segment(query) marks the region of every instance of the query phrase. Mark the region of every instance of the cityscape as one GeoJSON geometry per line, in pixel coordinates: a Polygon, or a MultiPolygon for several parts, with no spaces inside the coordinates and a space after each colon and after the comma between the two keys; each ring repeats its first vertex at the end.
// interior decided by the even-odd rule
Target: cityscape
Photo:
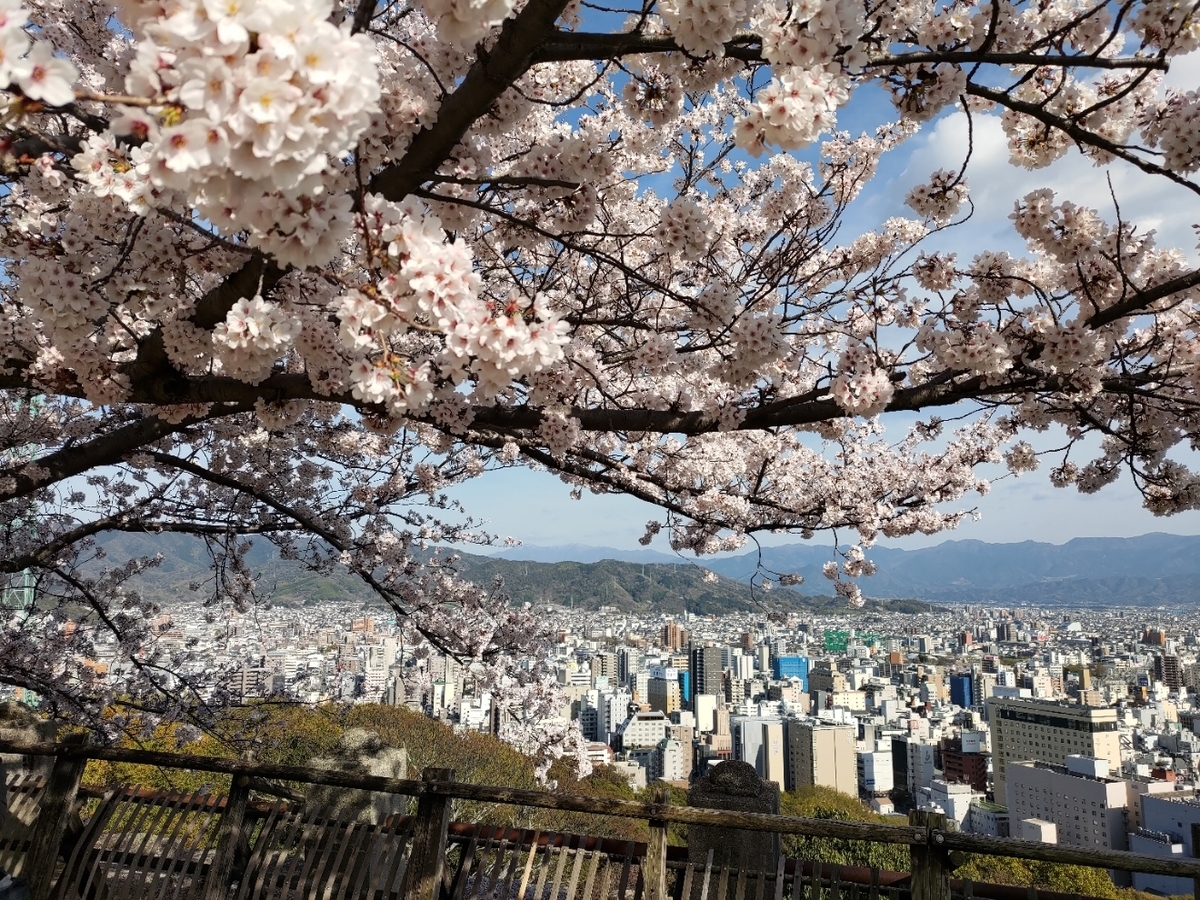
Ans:
{"type": "MultiPolygon", "coordinates": [[[[921,614],[769,615],[756,611],[719,616],[626,613],[610,607],[588,613],[547,606],[554,633],[552,666],[563,698],[560,716],[578,723],[592,764],[613,766],[636,788],[661,780],[685,787],[721,760],[742,760],[784,792],[817,785],[858,797],[876,813],[943,812],[963,832],[1165,856],[1191,857],[1200,814],[1196,785],[1200,762],[1200,612],[1194,609],[1118,610],[940,607],[921,614]]],[[[405,646],[393,618],[369,607],[350,620],[342,603],[277,608],[212,623],[202,607],[181,606],[156,624],[161,648],[190,646],[228,674],[222,687],[237,701],[284,696],[308,703],[327,701],[404,705],[461,730],[496,732],[499,717],[489,692],[475,684],[469,668],[426,647],[405,646]]],[[[1137,874],[1131,886],[1164,895],[1190,892],[1186,879],[1137,874]]],[[[119,683],[121,663],[100,644],[95,664],[98,675],[119,683]]]]}

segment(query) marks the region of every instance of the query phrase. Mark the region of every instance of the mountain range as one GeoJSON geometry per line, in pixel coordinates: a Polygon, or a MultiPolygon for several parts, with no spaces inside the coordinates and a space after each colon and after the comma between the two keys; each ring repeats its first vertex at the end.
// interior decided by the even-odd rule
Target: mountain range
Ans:
{"type": "MultiPolygon", "coordinates": [[[[617,561],[606,559],[585,563],[570,561],[543,563],[461,554],[455,566],[460,575],[484,586],[503,578],[503,589],[513,603],[557,606],[585,610],[608,606],[627,612],[690,612],[705,615],[751,610],[800,609],[815,612],[846,612],[845,601],[831,596],[808,596],[785,587],[766,592],[749,584],[718,575],[715,580],[701,566],[681,564],[679,557],[669,557],[671,564],[617,561]]],[[[119,562],[131,557],[163,554],[161,564],[143,571],[135,581],[145,597],[168,607],[182,598],[204,598],[211,578],[211,565],[202,539],[179,534],[126,534],[107,535],[101,542],[108,561],[119,562]]],[[[259,590],[277,604],[298,605],[336,601],[372,603],[375,598],[359,579],[345,572],[318,576],[295,561],[282,559],[269,542],[256,539],[245,561],[259,576],[259,590]]],[[[903,599],[867,602],[864,612],[911,612],[927,609],[929,604],[903,599]]]]}
{"type": "MultiPolygon", "coordinates": [[[[1124,605],[1152,606],[1194,604],[1200,597],[1200,536],[1150,534],[1132,538],[1078,538],[1061,545],[1033,542],[997,544],[966,539],[915,550],[877,547],[869,551],[878,573],[860,581],[871,612],[926,610],[933,605],[982,604],[1093,607],[1124,605]]],[[[816,542],[765,547],[749,554],[719,558],[686,558],[645,550],[627,551],[578,545],[508,548],[492,556],[461,554],[456,567],[462,575],[484,585],[500,578],[513,601],[591,609],[606,605],[630,612],[691,612],[706,614],[778,607],[824,612],[845,612],[844,602],[821,593],[832,593],[820,568],[835,555],[831,544],[816,542]],[[749,586],[752,575],[799,574],[805,579],[798,589],[778,588],[770,594],[749,586]]],[[[163,563],[139,576],[140,589],[160,603],[197,594],[193,587],[212,577],[202,539],[175,534],[120,534],[102,541],[111,561],[162,552],[163,563]]],[[[371,599],[360,581],[349,574],[316,575],[294,561],[281,559],[272,545],[259,539],[246,558],[276,602],[300,604],[333,600],[371,599]]]]}
{"type": "MultiPolygon", "coordinates": [[[[910,550],[878,546],[867,554],[877,567],[877,574],[860,581],[865,594],[878,598],[915,598],[940,604],[985,603],[1081,606],[1192,604],[1200,597],[1200,537],[1155,533],[1129,538],[1077,538],[1060,545],[1036,542],[990,543],[973,540],[949,541],[932,547],[910,550]]],[[[696,560],[698,564],[726,578],[744,582],[759,571],[800,574],[806,580],[799,590],[820,590],[826,582],[820,568],[835,556],[832,545],[818,541],[781,545],[737,556],[696,560]]],[[[504,558],[519,559],[525,554],[544,562],[573,558],[582,552],[577,546],[514,548],[504,551],[504,558]]],[[[591,558],[604,558],[609,548],[584,548],[591,558]]],[[[656,561],[674,560],[678,564],[693,561],[658,553],[656,561]]],[[[613,558],[625,558],[622,551],[613,551],[613,558]]]]}

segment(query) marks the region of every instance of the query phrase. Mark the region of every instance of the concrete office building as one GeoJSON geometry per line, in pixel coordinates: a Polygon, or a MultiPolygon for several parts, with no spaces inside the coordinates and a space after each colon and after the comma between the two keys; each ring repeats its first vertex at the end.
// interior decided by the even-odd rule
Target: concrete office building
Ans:
{"type": "Polygon", "coordinates": [[[857,757],[858,784],[861,793],[873,797],[887,796],[894,787],[892,755],[890,751],[858,752],[857,757]]]}
{"type": "Polygon", "coordinates": [[[691,688],[695,694],[724,695],[722,668],[721,648],[715,646],[693,647],[690,653],[691,688]]]}
{"type": "Polygon", "coordinates": [[[781,720],[756,717],[735,716],[730,720],[735,758],[753,765],[759,776],[765,780],[775,782],[781,790],[786,789],[786,765],[783,724],[781,720]]]}
{"type": "Polygon", "coordinates": [[[692,703],[695,719],[697,732],[702,734],[714,732],[715,727],[715,718],[717,709],[720,704],[717,696],[713,694],[695,694],[692,703]]]}
{"type": "Polygon", "coordinates": [[[980,750],[980,742],[976,737],[973,741],[968,733],[963,736],[944,738],[942,745],[942,755],[944,774],[947,781],[970,784],[976,791],[987,792],[987,755],[980,750]]]}
{"type": "Polygon", "coordinates": [[[892,748],[894,779],[894,786],[905,790],[915,799],[921,791],[930,787],[936,771],[936,746],[916,734],[892,738],[892,748]]]}
{"type": "Polygon", "coordinates": [[[811,720],[790,720],[787,725],[788,790],[810,785],[826,786],[851,795],[858,794],[857,761],[855,727],[851,725],[830,725],[811,720]]]}
{"type": "Polygon", "coordinates": [[[941,777],[934,777],[927,792],[922,790],[922,808],[927,804],[940,811],[953,821],[958,830],[964,830],[964,824],[970,815],[972,804],[984,799],[984,794],[973,789],[970,784],[954,782],[950,782],[941,777]]]}
{"type": "Polygon", "coordinates": [[[647,701],[651,709],[669,715],[682,709],[680,684],[677,677],[653,677],[648,680],[647,701]]]}
{"type": "Polygon", "coordinates": [[[1121,757],[1116,708],[1087,707],[1052,701],[993,697],[988,700],[989,720],[992,732],[992,753],[994,780],[994,795],[998,803],[1007,798],[1006,770],[1011,761],[1034,760],[1053,765],[1065,766],[1069,755],[1106,759],[1111,769],[1120,769],[1121,757]]]}
{"type": "Polygon", "coordinates": [[[652,748],[667,737],[669,727],[671,723],[667,715],[659,711],[645,711],[632,714],[618,729],[617,742],[622,750],[628,751],[634,748],[652,748]]]}
{"type": "Polygon", "coordinates": [[[1011,761],[1007,773],[1007,801],[1012,822],[1035,818],[1055,824],[1059,845],[1097,849],[1127,850],[1127,796],[1125,782],[1108,777],[1109,764],[1107,759],[1072,755],[1068,757],[1066,766],[1030,761],[1011,761]]]}

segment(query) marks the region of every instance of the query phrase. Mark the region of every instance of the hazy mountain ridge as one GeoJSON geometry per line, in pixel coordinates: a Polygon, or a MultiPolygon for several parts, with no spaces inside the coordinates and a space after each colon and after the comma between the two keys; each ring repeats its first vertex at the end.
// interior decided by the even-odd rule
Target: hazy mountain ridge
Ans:
{"type": "MultiPolygon", "coordinates": [[[[702,615],[781,608],[845,613],[845,601],[831,596],[809,597],[786,587],[767,592],[722,576],[714,582],[705,579],[705,569],[695,565],[651,564],[615,561],[543,563],[461,554],[455,568],[462,576],[485,586],[500,578],[513,602],[572,607],[582,610],[611,606],[627,612],[691,612],[702,615]]],[[[161,553],[164,560],[135,579],[145,597],[166,605],[188,597],[202,598],[210,588],[211,566],[201,538],[169,533],[109,535],[100,542],[111,561],[161,553]]],[[[327,576],[312,572],[298,562],[281,559],[271,543],[258,538],[245,559],[259,575],[261,591],[276,603],[300,605],[328,601],[371,602],[375,596],[355,577],[339,570],[327,576]]],[[[866,612],[927,610],[928,604],[900,601],[868,602],[866,612]]],[[[824,578],[814,586],[824,587],[824,578]]]]}
{"type": "MultiPolygon", "coordinates": [[[[877,547],[869,554],[879,567],[876,575],[860,580],[865,595],[892,601],[870,604],[872,610],[910,611],[936,604],[990,603],[1012,605],[1110,606],[1115,605],[1180,605],[1200,599],[1200,537],[1154,534],[1131,538],[1078,538],[1061,545],[1033,542],[994,544],[971,540],[950,542],[917,550],[877,547]]],[[[611,549],[581,546],[509,548],[494,556],[462,554],[458,571],[483,585],[500,576],[514,602],[548,603],[585,609],[608,605],[632,612],[689,610],[702,615],[781,605],[815,611],[844,611],[842,600],[808,595],[828,588],[820,567],[834,556],[832,545],[815,542],[777,546],[734,557],[693,559],[642,550],[626,551],[635,561],[607,559],[611,549]],[[753,592],[746,582],[760,566],[768,572],[803,574],[805,581],[798,591],[778,589],[773,593],[753,592]],[[706,568],[721,577],[715,584],[704,580],[706,568]],[[523,554],[535,555],[544,561],[513,559],[523,554]]],[[[193,594],[189,585],[212,577],[201,539],[174,534],[148,535],[127,534],[108,537],[103,543],[113,559],[163,552],[164,561],[139,579],[145,593],[159,602],[193,594]]],[[[349,574],[316,575],[297,563],[281,559],[268,542],[257,539],[247,558],[277,602],[292,603],[371,599],[361,582],[349,574]]]]}
{"type": "MultiPolygon", "coordinates": [[[[1195,602],[1200,595],[1200,537],[1154,533],[1130,538],[1077,538],[1060,545],[1030,541],[1000,544],[971,540],[948,541],[933,547],[910,550],[876,546],[868,554],[878,567],[877,574],[860,582],[867,596],[886,598],[918,598],[942,604],[996,602],[1014,604],[1079,605],[1173,605],[1195,602]]],[[[835,556],[832,546],[817,539],[810,543],[780,545],[733,557],[700,559],[695,563],[733,580],[746,581],[759,570],[803,575],[808,590],[819,590],[825,581],[820,568],[835,556]]],[[[563,559],[562,554],[578,552],[576,548],[530,547],[543,560],[563,559]]],[[[675,564],[690,563],[691,559],[673,558],[675,564]]]]}

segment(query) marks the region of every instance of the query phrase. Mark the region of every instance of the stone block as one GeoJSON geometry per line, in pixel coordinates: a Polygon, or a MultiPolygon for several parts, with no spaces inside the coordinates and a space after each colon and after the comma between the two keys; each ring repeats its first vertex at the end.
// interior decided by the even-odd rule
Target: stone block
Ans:
{"type": "MultiPolygon", "coordinates": [[[[752,765],[739,761],[726,761],[713,767],[708,776],[697,780],[689,791],[688,802],[690,807],[750,813],[780,814],[780,797],[778,784],[760,779],[752,765]]],[[[713,850],[714,872],[727,864],[732,871],[742,870],[775,873],[782,850],[780,834],[725,827],[692,825],[688,828],[689,860],[700,867],[704,866],[709,849],[713,850]]]]}

